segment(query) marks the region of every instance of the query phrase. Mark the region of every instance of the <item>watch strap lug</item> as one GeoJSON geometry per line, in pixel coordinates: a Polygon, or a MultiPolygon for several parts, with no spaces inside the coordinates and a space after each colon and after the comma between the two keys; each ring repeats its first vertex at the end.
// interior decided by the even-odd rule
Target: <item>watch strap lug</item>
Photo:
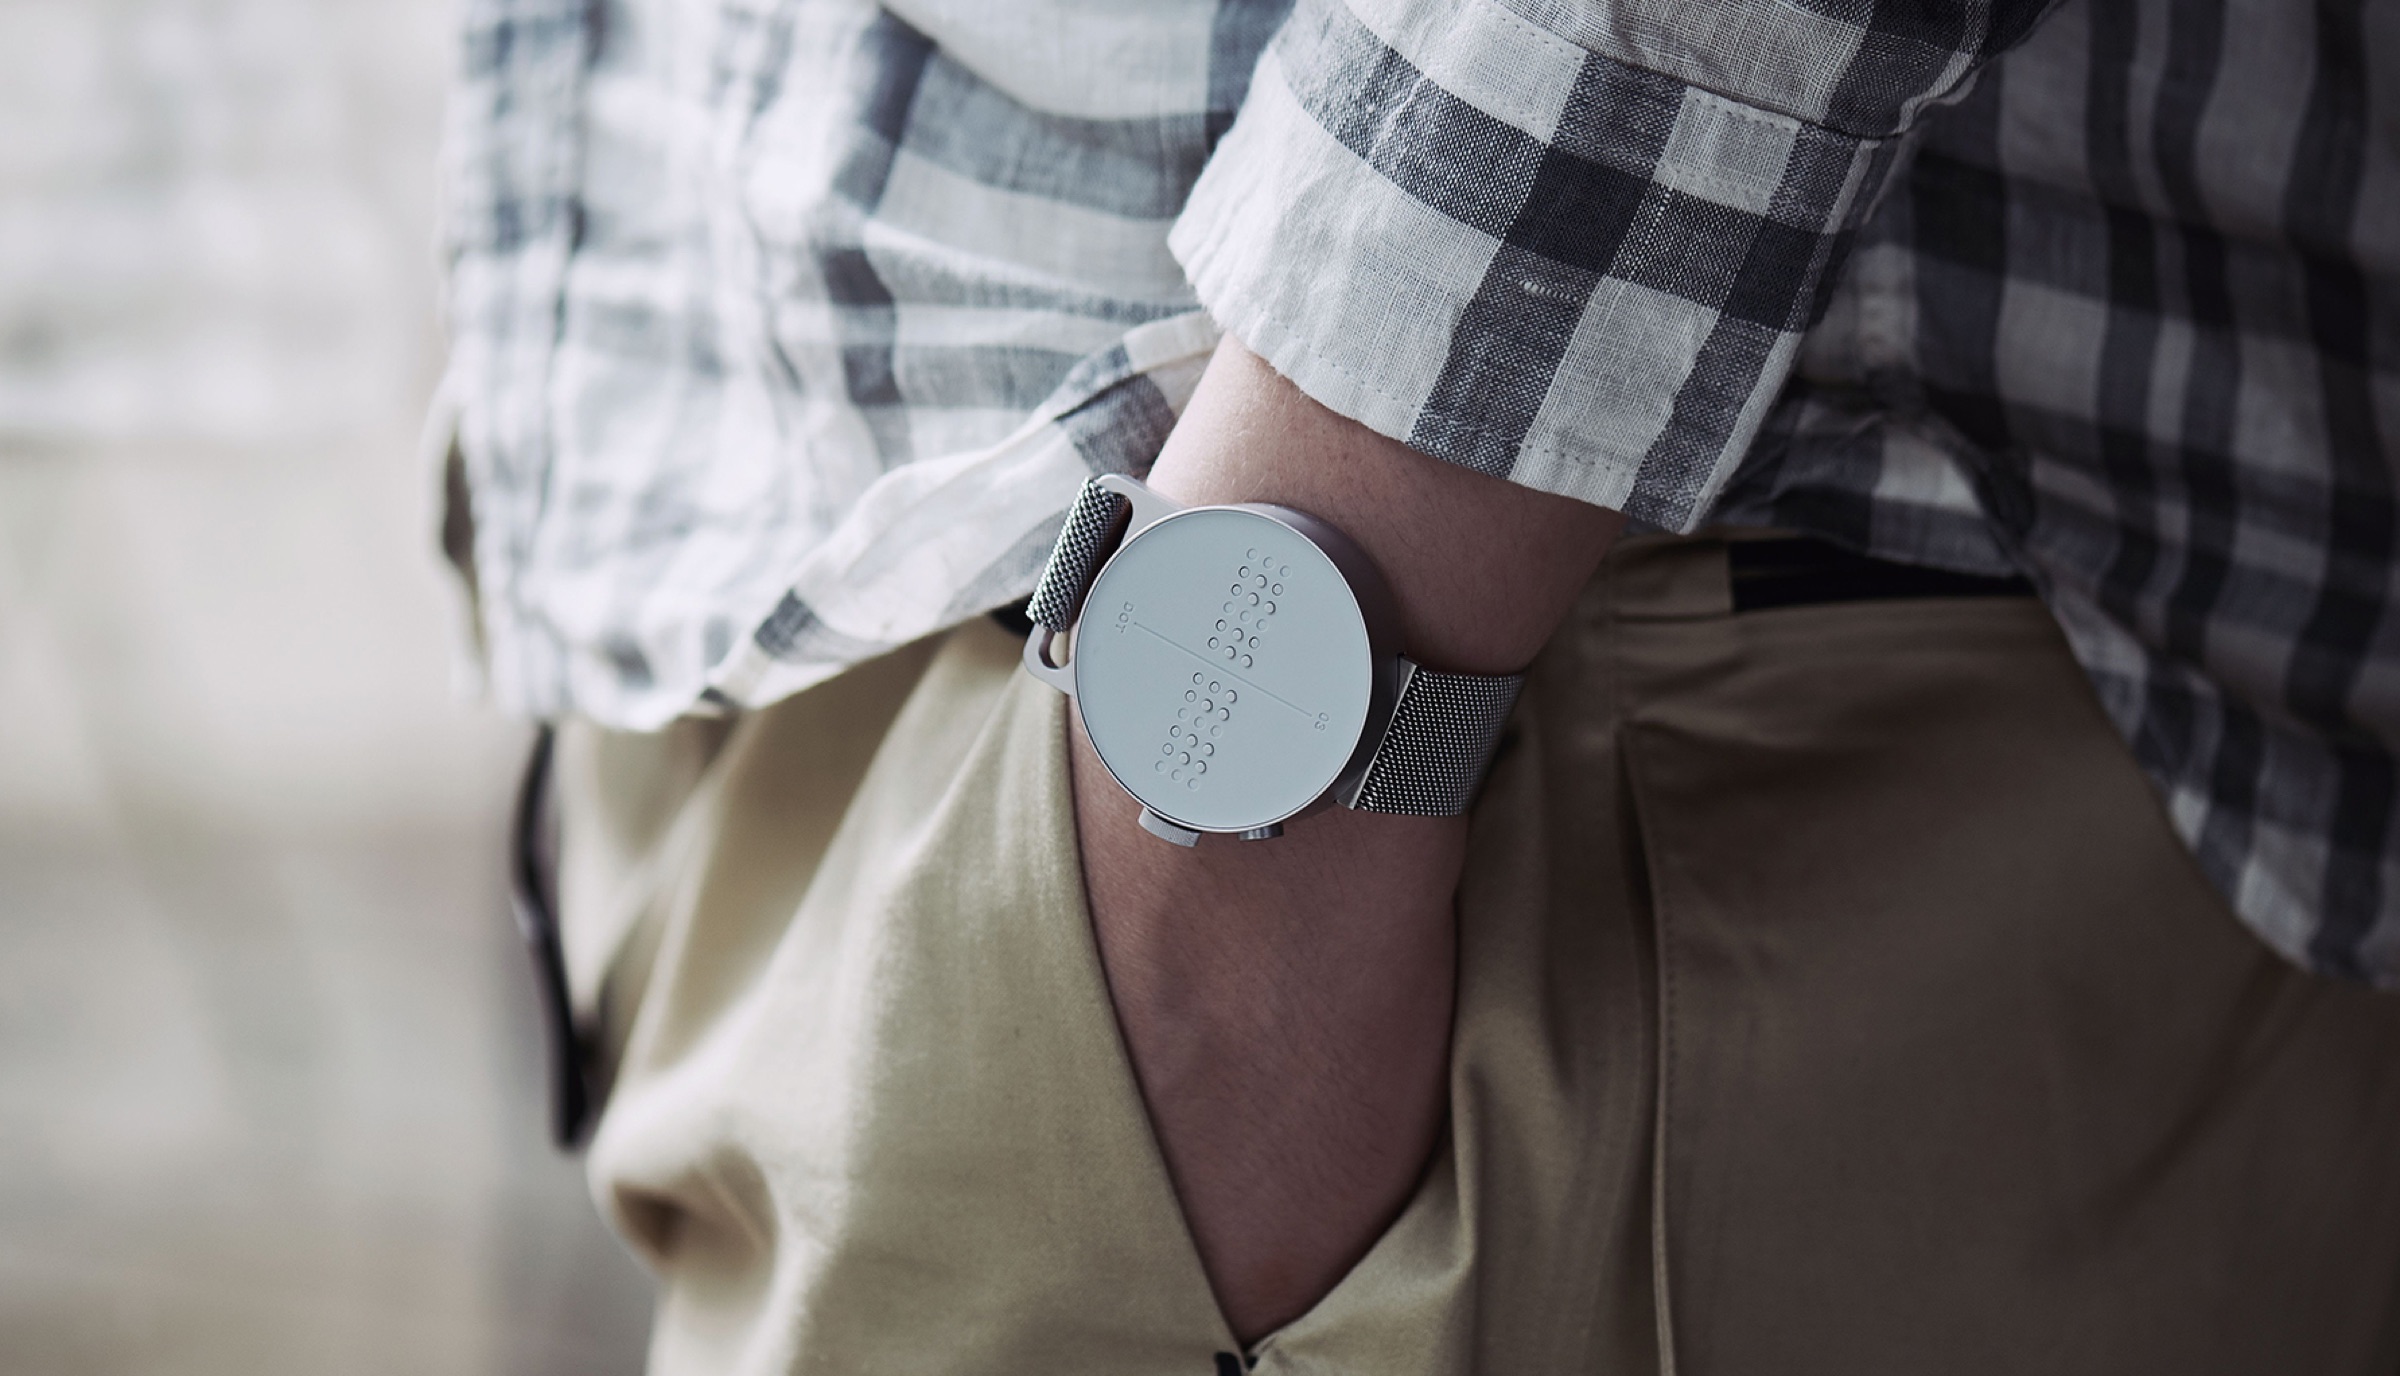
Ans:
{"type": "Polygon", "coordinates": [[[1053,652],[1074,626],[1096,572],[1127,537],[1181,507],[1122,474],[1102,474],[1085,482],[1071,506],[1025,614],[1034,624],[1022,655],[1026,671],[1052,688],[1072,696],[1074,681],[1071,666],[1056,659],[1053,652]]]}
{"type": "Polygon", "coordinates": [[[1072,697],[1074,693],[1074,674],[1069,666],[1052,662],[1051,653],[1062,637],[1046,625],[1037,624],[1028,636],[1022,652],[1023,666],[1033,677],[1059,692],[1072,697]]]}
{"type": "Polygon", "coordinates": [[[1201,833],[1169,821],[1144,805],[1139,818],[1139,824],[1145,830],[1156,836],[1180,846],[1189,847],[1195,846],[1200,837],[1201,833]]]}

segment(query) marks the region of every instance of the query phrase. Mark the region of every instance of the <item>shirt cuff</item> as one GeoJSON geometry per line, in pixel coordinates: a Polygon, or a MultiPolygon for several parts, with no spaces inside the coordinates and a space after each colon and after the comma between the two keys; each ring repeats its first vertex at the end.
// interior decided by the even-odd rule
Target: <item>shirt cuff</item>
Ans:
{"type": "MultiPolygon", "coordinates": [[[[1690,530],[1759,428],[1874,196],[1889,175],[1898,140],[1889,133],[1852,133],[1778,109],[1843,85],[1784,62],[1775,88],[1747,101],[1594,50],[1491,0],[1302,0],[1258,67],[1241,114],[1205,170],[1169,240],[1203,303],[1222,326],[1323,405],[1428,454],[1525,485],[1607,506],[1660,528],[1690,530]]],[[[1934,87],[1878,95],[1896,120],[1934,87]]],[[[1955,85],[1965,61],[1927,74],[1955,85]]]]}

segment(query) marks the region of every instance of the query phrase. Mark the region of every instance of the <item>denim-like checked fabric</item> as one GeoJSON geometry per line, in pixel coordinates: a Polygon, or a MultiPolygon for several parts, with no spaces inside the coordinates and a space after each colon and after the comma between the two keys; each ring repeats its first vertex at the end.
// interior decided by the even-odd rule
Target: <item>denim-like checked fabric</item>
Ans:
{"type": "Polygon", "coordinates": [[[699,706],[765,703],[1029,591],[1068,503],[1094,472],[1146,471],[1219,335],[1163,241],[1215,141],[1229,125],[1286,0],[1148,4],[1066,36],[1038,37],[1021,15],[963,2],[889,9],[856,0],[469,0],[445,169],[452,353],[440,400],[468,478],[485,671],[495,697],[515,710],[651,728],[699,706]]]}
{"type": "Polygon", "coordinates": [[[2324,972],[2400,985],[2400,630],[2393,618],[2396,435],[2400,435],[2400,151],[2391,120],[2400,89],[2369,78],[2400,60],[2400,12],[2389,6],[2179,0],[2161,5],[2072,4],[1986,74],[1970,98],[1927,122],[1911,165],[1869,223],[1774,415],[1717,509],[1715,520],[1801,527],[1874,554],[1977,572],[2022,571],[2035,581],[2201,867],[2251,927],[2286,956],[2324,972]]]}
{"type": "Polygon", "coordinates": [[[2400,656],[2388,626],[2395,547],[2391,428],[2400,422],[2400,168],[2389,91],[2369,80],[2400,57],[2400,18],[2360,0],[1944,0],[908,0],[473,0],[450,145],[453,360],[443,398],[473,492],[481,618],[495,692],[516,709],[649,727],[702,705],[763,703],[1031,590],[1070,501],[1093,472],[1145,472],[1225,328],[1327,406],[1442,459],[1681,530],[1712,523],[1794,527],[1888,558],[2035,580],[2206,873],[2270,945],[2317,970],[2400,984],[2400,656]]]}

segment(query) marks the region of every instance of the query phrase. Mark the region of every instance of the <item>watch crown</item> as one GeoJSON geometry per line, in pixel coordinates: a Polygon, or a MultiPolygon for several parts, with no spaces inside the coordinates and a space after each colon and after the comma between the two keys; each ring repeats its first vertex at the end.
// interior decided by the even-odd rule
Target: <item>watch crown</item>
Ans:
{"type": "Polygon", "coordinates": [[[1238,832],[1238,839],[1246,841],[1256,841],[1276,838],[1283,834],[1283,826],[1279,823],[1271,823],[1267,825],[1238,832]]]}

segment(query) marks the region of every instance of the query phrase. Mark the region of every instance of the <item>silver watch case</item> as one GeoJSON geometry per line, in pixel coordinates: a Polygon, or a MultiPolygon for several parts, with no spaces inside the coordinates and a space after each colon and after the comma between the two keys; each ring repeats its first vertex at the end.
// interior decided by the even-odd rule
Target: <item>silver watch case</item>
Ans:
{"type": "Polygon", "coordinates": [[[1091,579],[1069,639],[1070,658],[1057,662],[1058,635],[1037,625],[1024,650],[1027,671],[1073,699],[1087,735],[1112,776],[1143,805],[1142,826],[1163,838],[1189,846],[1205,833],[1259,840],[1279,834],[1283,823],[1331,804],[1354,805],[1411,666],[1398,653],[1397,604],[1373,561],[1339,530],[1305,513],[1269,504],[1181,506],[1129,478],[1109,474],[1098,481],[1132,505],[1125,535],[1091,579]]]}

